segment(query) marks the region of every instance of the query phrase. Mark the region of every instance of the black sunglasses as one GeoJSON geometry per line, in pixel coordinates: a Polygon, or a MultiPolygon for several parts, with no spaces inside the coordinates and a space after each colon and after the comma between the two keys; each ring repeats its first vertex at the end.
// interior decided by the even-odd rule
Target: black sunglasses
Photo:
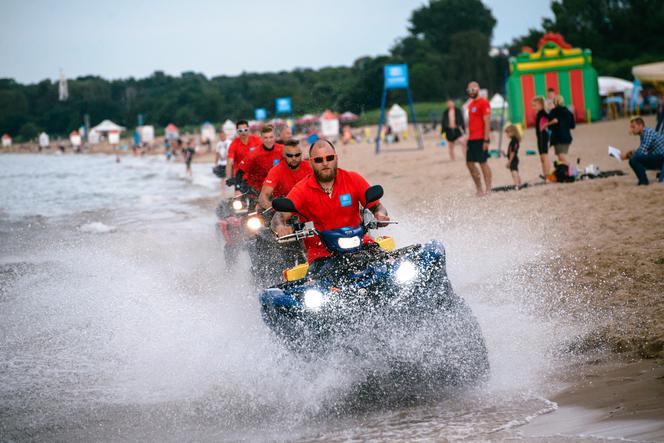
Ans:
{"type": "Polygon", "coordinates": [[[315,163],[320,164],[324,162],[324,161],[331,162],[336,158],[336,155],[334,154],[330,155],[329,155],[322,157],[315,157],[311,159],[315,162],[315,163]]]}
{"type": "Polygon", "coordinates": [[[301,153],[297,153],[291,154],[285,153],[286,157],[291,158],[297,158],[301,156],[302,155],[301,153]]]}

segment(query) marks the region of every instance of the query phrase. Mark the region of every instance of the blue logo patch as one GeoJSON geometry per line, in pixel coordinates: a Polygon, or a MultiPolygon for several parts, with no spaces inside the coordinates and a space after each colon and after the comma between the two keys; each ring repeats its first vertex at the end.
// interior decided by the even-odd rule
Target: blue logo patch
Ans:
{"type": "Polygon", "coordinates": [[[473,106],[471,109],[471,112],[474,113],[476,112],[476,107],[473,106]]]}
{"type": "Polygon", "coordinates": [[[350,206],[352,203],[352,199],[351,194],[343,194],[339,196],[340,200],[340,203],[342,207],[350,206]]]}
{"type": "Polygon", "coordinates": [[[275,159],[274,161],[273,159],[273,166],[277,166],[275,165],[279,164],[280,160],[279,159],[275,159]]]}

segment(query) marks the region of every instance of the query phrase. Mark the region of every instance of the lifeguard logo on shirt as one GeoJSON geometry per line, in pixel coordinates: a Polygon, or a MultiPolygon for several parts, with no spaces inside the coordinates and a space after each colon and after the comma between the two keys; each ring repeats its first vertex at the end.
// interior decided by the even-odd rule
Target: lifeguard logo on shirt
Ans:
{"type": "Polygon", "coordinates": [[[280,160],[279,159],[275,159],[274,161],[273,159],[273,166],[277,166],[275,165],[279,164],[280,160]]]}
{"type": "Polygon", "coordinates": [[[474,113],[476,112],[476,108],[474,105],[471,109],[471,112],[474,113]]]}
{"type": "Polygon", "coordinates": [[[249,151],[253,151],[257,148],[255,147],[251,147],[250,146],[249,151]]]}
{"type": "Polygon", "coordinates": [[[343,194],[339,196],[340,200],[340,203],[342,207],[350,206],[352,203],[352,199],[351,194],[343,194]]]}

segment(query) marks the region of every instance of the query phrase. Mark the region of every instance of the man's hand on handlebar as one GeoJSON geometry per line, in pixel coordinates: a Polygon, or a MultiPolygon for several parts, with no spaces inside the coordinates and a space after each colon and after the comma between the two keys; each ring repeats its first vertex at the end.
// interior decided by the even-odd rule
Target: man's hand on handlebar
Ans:
{"type": "Polygon", "coordinates": [[[291,226],[285,225],[280,225],[275,227],[275,233],[278,237],[282,237],[293,233],[293,229],[291,226]]]}
{"type": "Polygon", "coordinates": [[[385,223],[379,223],[382,221],[390,221],[390,217],[388,215],[381,212],[377,212],[373,214],[375,218],[378,223],[378,227],[385,227],[389,224],[385,223]]]}

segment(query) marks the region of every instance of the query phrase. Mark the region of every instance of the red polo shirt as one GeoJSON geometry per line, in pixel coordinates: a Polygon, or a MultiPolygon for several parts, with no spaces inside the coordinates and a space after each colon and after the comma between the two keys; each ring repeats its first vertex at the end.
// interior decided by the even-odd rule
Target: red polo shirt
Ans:
{"type": "Polygon", "coordinates": [[[268,173],[273,167],[278,165],[281,161],[283,156],[283,145],[279,144],[275,144],[271,150],[268,150],[262,145],[245,157],[239,165],[239,169],[244,171],[244,177],[249,185],[255,189],[260,191],[263,183],[268,173]]]}
{"type": "MultiPolygon", "coordinates": [[[[320,232],[331,229],[335,229],[343,227],[355,227],[361,224],[362,220],[360,213],[360,207],[366,206],[365,193],[369,186],[366,180],[355,172],[338,169],[333,189],[332,195],[328,196],[319,184],[313,174],[296,184],[287,196],[295,205],[301,215],[308,221],[313,221],[316,229],[320,232]]],[[[329,256],[330,254],[317,236],[305,239],[309,262],[321,257],[329,256]]],[[[374,207],[379,202],[373,202],[368,207],[374,207]]]]}
{"type": "Polygon", "coordinates": [[[249,135],[248,137],[247,145],[243,144],[239,136],[232,141],[228,149],[227,159],[234,159],[233,166],[233,176],[236,176],[240,164],[245,157],[259,147],[262,146],[262,140],[258,137],[254,135],[249,135]]]}
{"type": "Polygon", "coordinates": [[[271,169],[262,185],[273,187],[273,196],[274,198],[287,195],[294,186],[298,182],[312,173],[312,167],[308,161],[302,161],[296,170],[291,169],[284,159],[279,164],[271,169]]]}
{"type": "Polygon", "coordinates": [[[468,123],[469,133],[469,140],[484,140],[486,136],[485,128],[484,117],[491,114],[491,110],[489,101],[481,97],[479,97],[469,102],[468,107],[469,119],[468,123]]]}

